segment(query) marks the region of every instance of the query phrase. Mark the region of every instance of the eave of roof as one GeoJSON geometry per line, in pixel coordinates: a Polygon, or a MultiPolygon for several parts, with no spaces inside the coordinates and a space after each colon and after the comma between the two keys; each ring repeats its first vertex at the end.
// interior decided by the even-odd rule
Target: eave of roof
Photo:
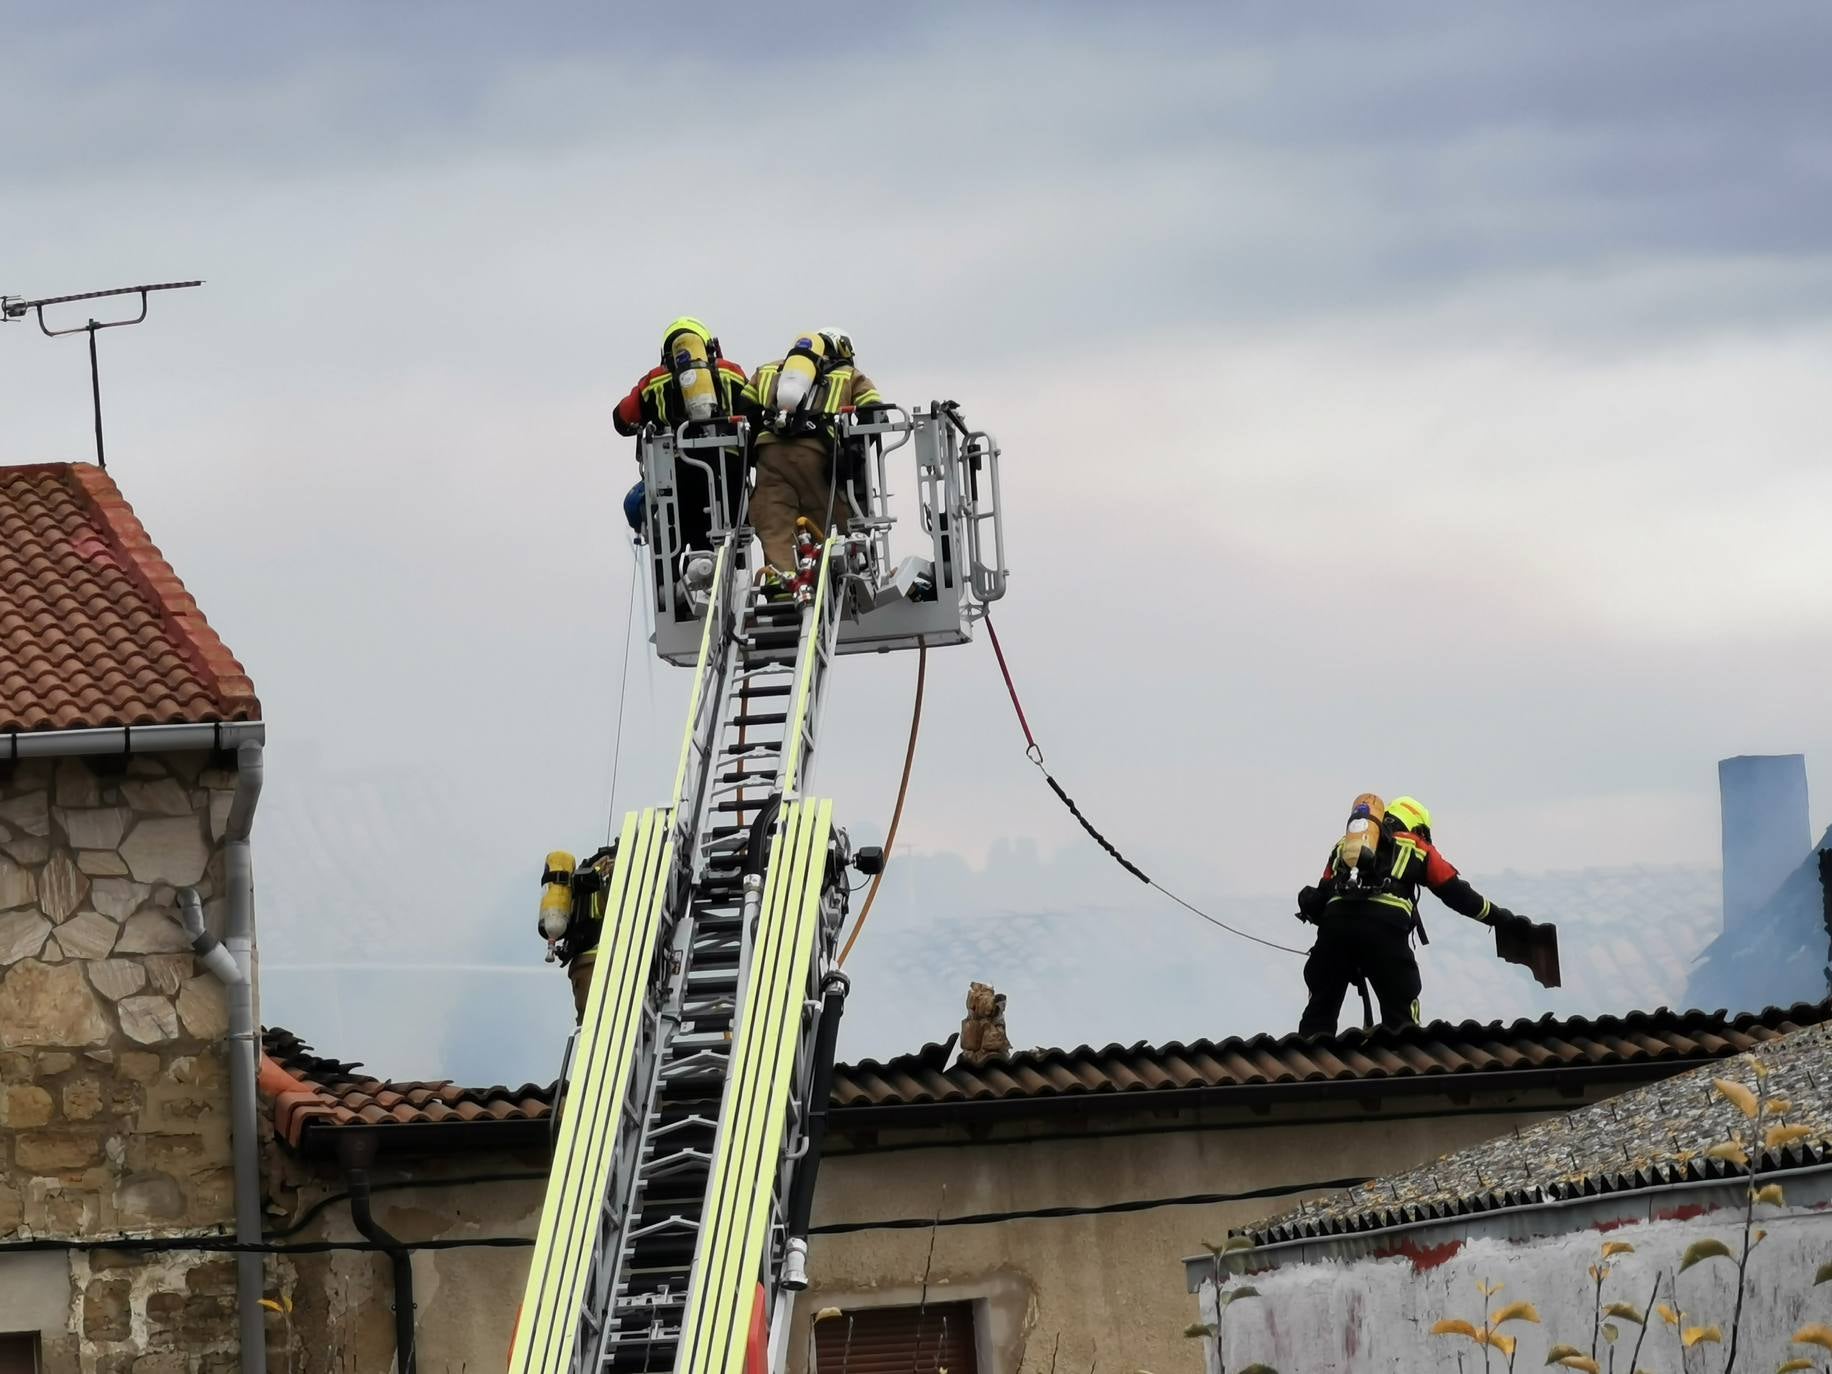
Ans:
{"type": "MultiPolygon", "coordinates": [[[[1713,1076],[1744,1077],[1733,1068],[1714,1066],[1700,1069],[1452,1153],[1430,1163],[1311,1202],[1244,1229],[1241,1234],[1262,1250],[1346,1239],[1362,1239],[1432,1223],[1472,1219],[1644,1191],[1714,1185],[1746,1171],[1703,1153],[1708,1147],[1739,1133],[1745,1124],[1739,1110],[1710,1086],[1713,1076]]],[[[1809,1169],[1832,1165],[1832,1022],[1826,1021],[1826,1004],[1816,1004],[1821,1021],[1766,1040],[1750,1050],[1764,1066],[1769,1094],[1790,1104],[1782,1121],[1809,1125],[1818,1133],[1802,1141],[1757,1153],[1757,1171],[1809,1169]]]]}
{"type": "MultiPolygon", "coordinates": [[[[1421,1092],[1458,1096],[1491,1087],[1571,1086],[1664,1076],[1737,1053],[1828,1016],[1825,1005],[1811,1004],[1732,1017],[1720,1013],[1655,1011],[1616,1017],[1424,1026],[1315,1038],[1262,1036],[1218,1042],[1030,1052],[976,1066],[946,1067],[947,1043],[883,1063],[869,1060],[835,1069],[831,1122],[836,1129],[968,1120],[990,1113],[1030,1113],[1060,1110],[1146,1111],[1219,1102],[1249,1105],[1331,1095],[1367,1098],[1421,1092]]],[[[323,1058],[286,1030],[269,1029],[264,1043],[273,1076],[276,1128],[290,1146],[309,1150],[336,1130],[373,1129],[395,1148],[422,1150],[463,1126],[467,1143],[515,1148],[546,1141],[554,1086],[465,1088],[446,1082],[394,1082],[361,1072],[359,1064],[323,1058]]]]}

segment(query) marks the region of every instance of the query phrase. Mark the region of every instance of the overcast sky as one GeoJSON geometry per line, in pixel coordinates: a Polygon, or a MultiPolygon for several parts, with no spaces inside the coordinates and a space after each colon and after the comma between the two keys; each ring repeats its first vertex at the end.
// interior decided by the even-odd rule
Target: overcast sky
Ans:
{"type": "MultiPolygon", "coordinates": [[[[996,615],[1032,721],[1059,776],[1126,850],[1165,881],[1280,942],[1303,942],[1289,911],[1359,790],[1423,797],[1448,856],[1507,903],[1508,875],[1612,867],[1716,880],[1718,756],[1803,750],[1829,819],[1832,438],[1832,11],[1806,0],[1752,5],[928,5],[810,25],[767,7],[1,5],[9,40],[0,103],[0,290],[31,295],[199,276],[206,288],[156,299],[148,324],[101,337],[111,472],[259,687],[271,757],[257,840],[267,1020],[385,1073],[547,1079],[570,1008],[531,931],[541,856],[603,836],[620,703],[625,724],[617,809],[664,799],[687,676],[635,650],[620,682],[632,563],[618,507],[634,465],[608,418],[676,313],[704,316],[747,367],[828,322],[850,328],[871,376],[898,401],[951,397],[1003,443],[1012,591],[996,615]]],[[[1297,959],[1221,937],[1104,863],[1030,770],[986,644],[937,653],[895,876],[860,947],[843,1051],[886,1056],[953,1029],[969,976],[1013,989],[1013,1039],[1064,1043],[1289,1030],[1302,997],[1297,959]]],[[[903,656],[843,665],[818,779],[861,842],[881,837],[895,792],[915,664],[903,656]]],[[[90,456],[82,340],[47,341],[23,323],[0,332],[5,461],[90,456]]],[[[1444,976],[1484,935],[1437,931],[1424,959],[1429,1013],[1532,1013],[1543,1003],[1518,969],[1481,984],[1444,976]]],[[[1566,966],[1583,959],[1584,911],[1534,911],[1566,926],[1566,966]]]]}

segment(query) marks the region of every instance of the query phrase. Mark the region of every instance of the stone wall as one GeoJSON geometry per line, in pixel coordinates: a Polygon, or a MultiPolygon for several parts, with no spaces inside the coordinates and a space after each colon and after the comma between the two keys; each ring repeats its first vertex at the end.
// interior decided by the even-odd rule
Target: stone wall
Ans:
{"type": "MultiPolygon", "coordinates": [[[[171,915],[178,886],[198,888],[213,932],[221,933],[224,914],[222,842],[236,775],[199,753],[107,761],[21,761],[0,777],[0,1288],[9,1262],[41,1257],[5,1254],[6,1240],[213,1234],[233,1225],[229,1095],[222,1046],[227,1017],[221,985],[198,969],[171,915]]],[[[63,1310],[42,1317],[47,1374],[224,1370],[235,1368],[234,1265],[226,1255],[192,1252],[63,1251],[71,1288],[63,1310]]]]}

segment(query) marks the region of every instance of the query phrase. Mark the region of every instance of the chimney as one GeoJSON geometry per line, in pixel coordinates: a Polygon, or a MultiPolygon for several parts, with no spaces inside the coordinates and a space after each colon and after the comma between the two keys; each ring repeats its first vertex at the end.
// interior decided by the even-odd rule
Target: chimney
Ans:
{"type": "Polygon", "coordinates": [[[1719,760],[1722,851],[1723,927],[1726,933],[1740,931],[1797,867],[1812,847],[1804,754],[1764,756],[1740,756],[1719,760]]]}

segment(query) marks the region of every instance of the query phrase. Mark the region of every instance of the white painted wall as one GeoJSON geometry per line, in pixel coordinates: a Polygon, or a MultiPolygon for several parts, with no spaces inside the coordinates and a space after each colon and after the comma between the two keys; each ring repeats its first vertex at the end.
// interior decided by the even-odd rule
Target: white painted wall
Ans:
{"type": "MultiPolygon", "coordinates": [[[[1504,1330],[1519,1337],[1515,1368],[1541,1369],[1547,1349],[1556,1341],[1591,1348],[1593,1292],[1587,1273],[1605,1240],[1630,1242],[1636,1252],[1617,1257],[1603,1287],[1603,1300],[1645,1305],[1657,1275],[1671,1276],[1689,1244],[1709,1235],[1741,1248],[1741,1207],[1686,1220],[1629,1223],[1604,1232],[1586,1229],[1523,1240],[1470,1238],[1444,1262],[1422,1269],[1406,1258],[1285,1266],[1230,1283],[1251,1282],[1262,1298],[1235,1302],[1225,1312],[1223,1341],[1229,1371],[1262,1362],[1285,1374],[1345,1374],[1450,1372],[1482,1370],[1484,1350],[1462,1338],[1429,1336],[1429,1328],[1441,1317],[1460,1317],[1480,1325],[1483,1300],[1477,1281],[1503,1282],[1496,1304],[1525,1299],[1536,1304],[1544,1324],[1510,1323],[1504,1330]]],[[[1813,1287],[1815,1271],[1832,1259],[1832,1210],[1762,1208],[1755,1223],[1770,1234],[1752,1250],[1737,1370],[1771,1370],[1791,1355],[1826,1355],[1822,1350],[1789,1347],[1789,1338],[1804,1322],[1832,1323],[1832,1283],[1813,1287]]],[[[1727,1260],[1712,1258],[1677,1276],[1679,1305],[1697,1325],[1721,1324],[1727,1342],[1735,1299],[1735,1267],[1727,1260]]],[[[1680,1350],[1673,1329],[1654,1316],[1638,1365],[1659,1374],[1681,1374],[1680,1350]]],[[[1696,1348],[1683,1368],[1689,1374],[1714,1374],[1723,1369],[1727,1346],[1696,1348]]],[[[1625,1374],[1636,1328],[1624,1322],[1615,1368],[1625,1374]]],[[[1202,1321],[1214,1320],[1214,1290],[1206,1284],[1201,1299],[1202,1321]]],[[[1672,1301],[1671,1278],[1660,1277],[1660,1301],[1672,1301]]],[[[1213,1350],[1208,1353],[1208,1374],[1218,1374],[1213,1350]]],[[[1494,1371],[1507,1366],[1491,1352],[1494,1371]]],[[[1609,1367],[1600,1341],[1598,1361],[1609,1367]]]]}
{"type": "Polygon", "coordinates": [[[66,1331],[72,1299],[72,1285],[67,1257],[61,1252],[43,1251],[0,1255],[0,1331],[8,1334],[37,1333],[48,1337],[61,1335],[66,1331]]]}

